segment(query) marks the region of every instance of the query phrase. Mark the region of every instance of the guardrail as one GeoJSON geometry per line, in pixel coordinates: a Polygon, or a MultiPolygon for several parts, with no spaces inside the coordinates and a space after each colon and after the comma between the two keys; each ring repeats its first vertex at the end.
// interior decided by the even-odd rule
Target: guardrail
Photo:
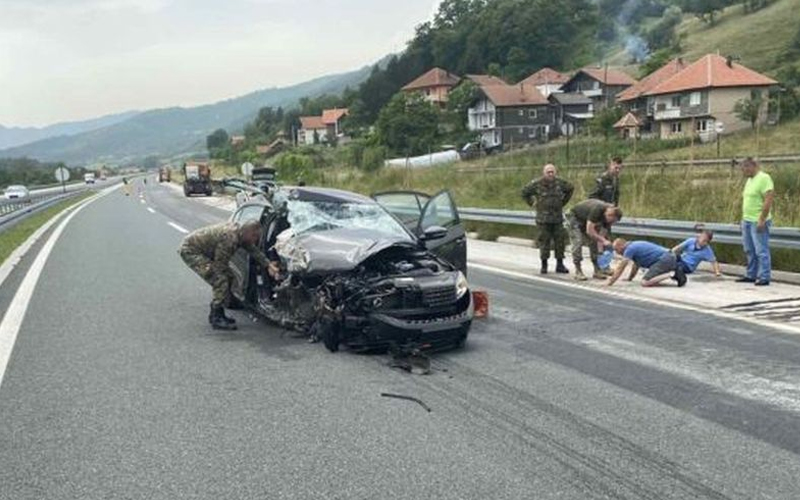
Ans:
{"type": "MultiPolygon", "coordinates": [[[[625,218],[613,226],[613,233],[629,236],[657,237],[678,240],[686,238],[694,234],[697,222],[670,220],[634,218],[625,218]]],[[[523,211],[471,208],[458,208],[462,220],[471,221],[531,226],[535,226],[535,214],[531,211],[523,211]]],[[[800,228],[776,227],[770,231],[770,246],[777,248],[800,249],[800,228]]],[[[741,229],[737,224],[703,223],[704,227],[714,232],[714,242],[730,244],[741,244],[741,229]]]]}
{"type": "Polygon", "coordinates": [[[55,194],[41,195],[41,197],[31,197],[30,202],[17,202],[14,200],[2,200],[0,203],[0,231],[3,231],[10,223],[33,213],[44,209],[62,200],[76,196],[86,191],[86,189],[81,190],[73,190],[63,194],[59,193],[55,194]]]}
{"type": "MultiPolygon", "coordinates": [[[[733,157],[735,158],[710,158],[690,160],[660,160],[656,159],[643,161],[624,162],[625,167],[643,168],[641,167],[662,168],[684,166],[702,167],[713,166],[726,166],[734,169],[743,158],[733,157]]],[[[468,166],[456,166],[456,171],[463,173],[488,173],[529,170],[533,167],[490,167],[468,166]]],[[[793,163],[800,163],[800,154],[785,154],[781,155],[768,155],[757,158],[759,162],[768,164],[793,163]]],[[[603,163],[586,163],[584,164],[571,164],[566,167],[573,169],[604,169],[607,165],[603,163]]]]}
{"type": "MultiPolygon", "coordinates": [[[[627,217],[613,226],[613,233],[628,236],[655,237],[679,240],[692,236],[699,222],[672,220],[637,218],[627,217]]],[[[534,211],[518,210],[511,210],[459,207],[460,219],[467,221],[530,226],[535,226],[535,215],[534,211]]],[[[800,249],[800,228],[780,227],[772,227],[770,234],[770,246],[777,248],[800,249]]],[[[741,244],[741,229],[737,224],[702,223],[704,227],[714,232],[714,242],[728,244],[741,244]]],[[[236,179],[227,179],[222,181],[223,186],[235,192],[243,191],[258,195],[262,192],[243,181],[236,179]]],[[[418,215],[418,213],[410,209],[409,214],[418,215]]],[[[405,207],[394,207],[401,210],[405,207]]]]}

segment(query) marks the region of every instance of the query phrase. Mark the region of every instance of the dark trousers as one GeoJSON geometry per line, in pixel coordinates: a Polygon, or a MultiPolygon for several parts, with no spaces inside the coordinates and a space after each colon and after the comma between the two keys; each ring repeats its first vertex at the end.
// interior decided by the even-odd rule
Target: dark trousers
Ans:
{"type": "Polygon", "coordinates": [[[538,233],[538,244],[541,259],[548,259],[551,252],[551,247],[555,252],[555,257],[560,260],[564,258],[566,242],[566,232],[562,223],[537,223],[538,233]]]}

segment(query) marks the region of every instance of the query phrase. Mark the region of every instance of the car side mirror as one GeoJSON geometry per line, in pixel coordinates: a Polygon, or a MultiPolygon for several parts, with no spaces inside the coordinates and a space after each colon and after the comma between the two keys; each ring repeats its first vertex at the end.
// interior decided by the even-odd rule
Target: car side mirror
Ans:
{"type": "Polygon", "coordinates": [[[431,226],[424,230],[421,239],[424,241],[428,241],[441,239],[447,236],[448,230],[441,226],[431,226]]]}

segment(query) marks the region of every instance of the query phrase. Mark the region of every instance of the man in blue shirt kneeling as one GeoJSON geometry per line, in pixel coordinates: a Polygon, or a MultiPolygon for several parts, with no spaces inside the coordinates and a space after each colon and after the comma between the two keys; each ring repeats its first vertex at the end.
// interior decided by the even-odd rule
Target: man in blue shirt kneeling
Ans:
{"type": "Polygon", "coordinates": [[[675,253],[662,246],[646,241],[637,241],[629,242],[619,237],[613,243],[614,250],[622,257],[622,261],[616,267],[614,272],[604,285],[612,286],[621,276],[628,265],[633,264],[627,279],[631,282],[640,269],[647,269],[641,284],[645,287],[652,287],[670,278],[674,279],[679,287],[686,285],[686,277],[682,267],[678,265],[678,259],[675,253]]]}

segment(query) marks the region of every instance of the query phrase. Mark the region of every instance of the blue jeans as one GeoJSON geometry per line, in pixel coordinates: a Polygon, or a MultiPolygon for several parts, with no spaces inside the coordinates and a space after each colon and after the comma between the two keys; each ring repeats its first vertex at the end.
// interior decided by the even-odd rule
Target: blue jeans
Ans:
{"type": "Polygon", "coordinates": [[[756,279],[764,281],[770,281],[771,277],[771,258],[769,246],[769,233],[772,225],[772,221],[767,221],[763,231],[758,231],[757,222],[742,221],[742,230],[743,244],[747,260],[747,267],[746,276],[751,279],[756,279]]]}

